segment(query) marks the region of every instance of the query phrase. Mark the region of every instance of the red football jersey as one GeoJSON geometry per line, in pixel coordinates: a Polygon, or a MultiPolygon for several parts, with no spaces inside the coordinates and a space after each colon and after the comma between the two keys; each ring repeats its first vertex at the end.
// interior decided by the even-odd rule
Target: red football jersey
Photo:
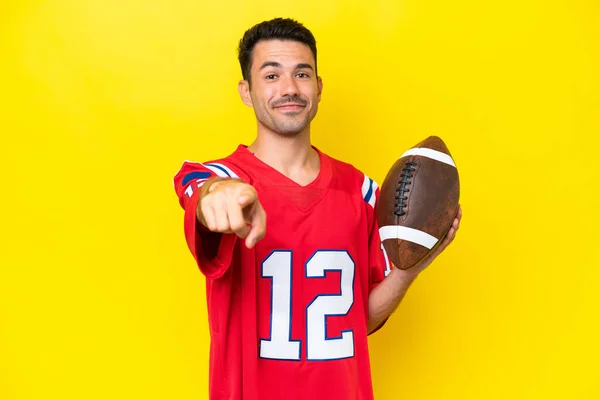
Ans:
{"type": "Polygon", "coordinates": [[[206,280],[208,314],[211,339],[209,388],[211,400],[296,400],[371,400],[373,395],[367,337],[368,303],[370,291],[383,279],[390,267],[382,248],[374,210],[379,190],[376,183],[351,165],[331,158],[317,149],[321,162],[318,177],[306,186],[299,185],[254,156],[243,144],[225,159],[204,163],[185,162],[173,180],[184,213],[184,228],[187,244],[206,280]],[[266,236],[250,249],[235,235],[208,232],[196,219],[199,187],[212,176],[238,178],[254,186],[267,215],[266,236]]]}

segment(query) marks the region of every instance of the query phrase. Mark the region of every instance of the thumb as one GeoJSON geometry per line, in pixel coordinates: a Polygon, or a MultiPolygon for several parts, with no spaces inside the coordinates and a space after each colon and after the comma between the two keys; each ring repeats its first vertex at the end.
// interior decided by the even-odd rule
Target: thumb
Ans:
{"type": "Polygon", "coordinates": [[[255,191],[248,189],[244,189],[240,194],[238,198],[238,204],[243,207],[244,207],[256,201],[257,197],[255,191]]]}

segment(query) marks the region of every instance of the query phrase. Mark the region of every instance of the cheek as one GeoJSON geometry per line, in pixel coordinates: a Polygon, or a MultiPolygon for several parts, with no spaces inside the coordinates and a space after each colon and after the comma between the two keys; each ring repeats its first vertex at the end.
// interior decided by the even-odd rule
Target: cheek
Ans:
{"type": "Polygon", "coordinates": [[[265,89],[264,94],[265,103],[268,104],[279,98],[279,93],[278,89],[274,87],[274,85],[265,89]]]}
{"type": "Polygon", "coordinates": [[[311,83],[310,85],[306,85],[306,86],[303,92],[306,97],[312,100],[316,100],[318,97],[318,87],[314,84],[311,83]]]}
{"type": "Polygon", "coordinates": [[[260,92],[255,93],[254,97],[256,102],[262,106],[269,108],[270,103],[276,98],[276,92],[273,90],[269,88],[270,89],[265,89],[260,92]]]}

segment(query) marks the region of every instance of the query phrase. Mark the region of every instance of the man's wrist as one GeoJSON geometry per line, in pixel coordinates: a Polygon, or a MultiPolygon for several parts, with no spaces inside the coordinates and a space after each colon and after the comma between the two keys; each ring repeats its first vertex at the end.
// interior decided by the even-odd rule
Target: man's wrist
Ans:
{"type": "Polygon", "coordinates": [[[390,275],[393,275],[393,278],[396,279],[401,286],[409,286],[416,280],[419,275],[421,271],[414,267],[405,270],[397,268],[393,268],[390,275]]]}

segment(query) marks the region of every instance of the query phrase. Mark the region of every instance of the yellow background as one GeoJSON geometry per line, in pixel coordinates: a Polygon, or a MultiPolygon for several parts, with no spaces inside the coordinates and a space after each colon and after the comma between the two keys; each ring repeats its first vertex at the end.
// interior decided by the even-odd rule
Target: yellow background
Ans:
{"type": "Polygon", "coordinates": [[[319,114],[313,125],[314,144],[335,157],[349,161],[380,182],[398,154],[430,134],[441,135],[455,157],[461,178],[464,217],[457,241],[419,278],[386,328],[370,338],[376,399],[599,399],[600,393],[598,210],[600,107],[600,7],[595,0],[469,1],[422,0],[384,1],[227,2],[132,0],[3,0],[0,6],[0,105],[2,203],[0,268],[0,399],[206,399],[208,343],[203,280],[184,244],[182,214],[172,188],[172,178],[184,159],[200,161],[227,155],[239,142],[250,143],[255,131],[254,114],[239,101],[236,89],[240,75],[235,48],[244,30],[259,21],[277,16],[292,16],[306,23],[318,38],[319,70],[326,84],[319,114]]]}

